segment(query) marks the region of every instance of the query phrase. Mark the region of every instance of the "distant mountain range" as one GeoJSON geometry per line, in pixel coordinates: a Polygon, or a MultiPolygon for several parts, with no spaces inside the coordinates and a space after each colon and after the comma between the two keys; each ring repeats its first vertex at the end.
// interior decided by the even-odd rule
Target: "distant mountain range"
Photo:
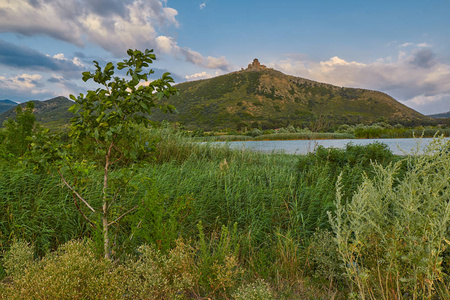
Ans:
{"type": "Polygon", "coordinates": [[[440,118],[450,118],[450,111],[449,111],[445,113],[443,113],[428,115],[429,117],[437,119],[440,118]]]}
{"type": "Polygon", "coordinates": [[[13,101],[8,99],[4,99],[6,100],[0,100],[0,114],[8,110],[17,105],[19,104],[13,101]]]}
{"type": "MultiPolygon", "coordinates": [[[[166,120],[179,123],[190,129],[218,130],[223,129],[264,128],[277,128],[289,125],[323,129],[342,124],[370,123],[383,121],[393,124],[399,123],[408,126],[435,124],[436,120],[423,115],[400,103],[385,93],[370,90],[341,87],[287,75],[262,65],[256,59],[247,69],[208,79],[176,84],[179,94],[170,98],[168,102],[176,107],[178,114],[167,115],[156,109],[150,117],[155,121],[166,120]]],[[[37,122],[47,127],[55,127],[67,125],[73,115],[68,109],[74,103],[63,96],[44,101],[35,101],[35,113],[37,122]]],[[[15,117],[14,106],[18,104],[10,100],[1,100],[0,107],[8,110],[0,115],[0,127],[7,118],[15,117]]],[[[435,118],[448,116],[450,112],[431,116],[435,118]]]]}
{"type": "MultiPolygon", "coordinates": [[[[75,103],[64,96],[60,96],[44,101],[33,100],[35,107],[34,112],[38,123],[47,127],[57,127],[67,125],[70,121],[73,116],[73,114],[67,109],[75,103]]],[[[0,115],[0,127],[6,119],[15,117],[15,111],[14,107],[18,105],[16,102],[10,109],[0,115]]],[[[26,107],[26,102],[19,104],[23,107],[26,107]]]]}
{"type": "Polygon", "coordinates": [[[179,95],[170,98],[169,103],[175,106],[179,113],[175,115],[165,115],[156,111],[151,117],[156,121],[166,120],[180,123],[190,129],[238,129],[255,127],[270,128],[284,127],[290,124],[296,126],[304,126],[329,127],[341,124],[369,123],[381,121],[392,123],[399,123],[409,126],[417,124],[433,124],[433,120],[398,102],[387,94],[381,92],[362,89],[340,87],[287,75],[262,65],[256,59],[247,69],[208,79],[182,83],[175,86],[179,89],[179,95]]]}

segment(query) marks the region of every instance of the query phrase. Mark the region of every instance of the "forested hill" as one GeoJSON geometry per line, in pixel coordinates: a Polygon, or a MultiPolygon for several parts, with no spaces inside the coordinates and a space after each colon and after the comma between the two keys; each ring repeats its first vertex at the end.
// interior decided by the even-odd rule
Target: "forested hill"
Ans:
{"type": "Polygon", "coordinates": [[[429,117],[438,119],[439,118],[450,118],[450,111],[449,111],[445,113],[444,113],[429,115],[428,115],[429,117]]]}
{"type": "Polygon", "coordinates": [[[253,127],[272,128],[283,127],[289,124],[296,126],[308,126],[312,124],[325,123],[329,126],[341,124],[370,123],[380,121],[410,125],[429,123],[433,122],[431,118],[427,117],[400,103],[385,93],[362,89],[340,87],[287,75],[275,70],[262,66],[256,59],[247,69],[208,79],[182,83],[176,86],[179,90],[179,95],[171,98],[169,103],[174,105],[179,113],[174,115],[165,115],[156,111],[152,117],[156,121],[166,120],[179,122],[187,128],[194,129],[198,128],[207,129],[239,129],[243,127],[253,127]]]}
{"type": "MultiPolygon", "coordinates": [[[[34,113],[36,117],[36,121],[41,124],[51,127],[62,126],[69,123],[71,118],[74,117],[72,113],[68,111],[68,108],[73,105],[73,102],[67,98],[62,96],[43,101],[33,100],[35,108],[34,113]]],[[[3,123],[7,118],[15,118],[15,106],[0,115],[0,127],[3,123]]],[[[26,106],[26,101],[23,103],[19,104],[24,107],[26,106]]]]}
{"type": "Polygon", "coordinates": [[[8,99],[4,99],[6,100],[0,100],[0,114],[8,110],[17,105],[19,104],[15,102],[8,99]]]}

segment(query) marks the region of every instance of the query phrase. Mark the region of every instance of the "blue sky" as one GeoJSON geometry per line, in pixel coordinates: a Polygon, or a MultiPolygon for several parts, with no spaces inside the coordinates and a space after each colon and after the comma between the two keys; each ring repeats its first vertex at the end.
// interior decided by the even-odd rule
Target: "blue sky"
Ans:
{"type": "Polygon", "coordinates": [[[154,49],[157,57],[153,67],[157,76],[168,70],[178,82],[206,78],[238,70],[257,58],[264,64],[288,74],[342,86],[364,88],[383,91],[408,106],[424,114],[450,111],[450,0],[409,1],[325,0],[308,1],[298,0],[253,0],[249,1],[219,0],[0,0],[0,99],[11,99],[19,102],[33,99],[44,100],[60,95],[77,94],[96,87],[81,81],[81,72],[92,69],[92,61],[97,60],[102,64],[124,60],[127,48],[142,49],[154,49]]]}

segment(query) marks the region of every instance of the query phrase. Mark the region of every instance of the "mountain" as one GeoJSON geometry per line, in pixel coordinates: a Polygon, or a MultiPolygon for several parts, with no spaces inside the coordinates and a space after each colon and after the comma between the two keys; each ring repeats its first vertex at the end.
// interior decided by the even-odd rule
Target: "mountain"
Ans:
{"type": "Polygon", "coordinates": [[[429,117],[437,119],[440,118],[450,118],[450,110],[449,112],[443,113],[438,114],[428,115],[429,117]]]}
{"type": "MultiPolygon", "coordinates": [[[[58,97],[43,101],[33,100],[35,106],[34,113],[36,117],[36,122],[47,127],[55,127],[62,126],[69,123],[71,118],[74,117],[72,113],[68,111],[68,108],[74,104],[72,101],[65,97],[60,96],[58,97]]],[[[1,114],[0,115],[0,127],[6,119],[15,117],[15,110],[16,109],[12,108],[7,111],[1,114]]],[[[26,102],[19,104],[23,107],[26,107],[26,102]]]]}
{"type": "Polygon", "coordinates": [[[4,99],[6,100],[0,100],[0,114],[8,110],[17,105],[19,104],[13,101],[8,99],[4,99]]]}
{"type": "MultiPolygon", "coordinates": [[[[423,115],[400,103],[385,93],[362,89],[340,87],[288,75],[262,65],[256,59],[247,69],[208,79],[176,84],[179,94],[170,98],[168,102],[176,107],[178,114],[166,115],[156,109],[150,117],[155,121],[167,120],[180,123],[188,129],[218,130],[227,128],[240,130],[246,128],[259,127],[263,129],[285,127],[290,124],[296,127],[308,127],[312,129],[324,129],[343,124],[370,123],[382,121],[394,124],[398,123],[408,126],[434,124],[436,120],[423,115]]],[[[74,103],[63,96],[44,101],[34,101],[36,121],[48,127],[55,127],[69,124],[72,115],[67,109],[74,103]]],[[[0,115],[0,127],[6,119],[16,116],[12,108],[0,115]]],[[[25,107],[26,103],[21,104],[25,107]]]]}
{"type": "Polygon", "coordinates": [[[387,94],[381,92],[362,89],[340,87],[288,75],[262,65],[255,59],[247,69],[208,79],[182,83],[175,85],[179,90],[179,95],[170,98],[168,102],[176,107],[179,113],[174,115],[165,115],[160,112],[155,111],[152,116],[153,120],[158,121],[166,120],[180,123],[190,129],[238,129],[254,127],[271,128],[283,127],[288,125],[301,126],[329,127],[341,124],[370,123],[380,121],[408,125],[433,123],[433,120],[398,102],[387,94]]]}

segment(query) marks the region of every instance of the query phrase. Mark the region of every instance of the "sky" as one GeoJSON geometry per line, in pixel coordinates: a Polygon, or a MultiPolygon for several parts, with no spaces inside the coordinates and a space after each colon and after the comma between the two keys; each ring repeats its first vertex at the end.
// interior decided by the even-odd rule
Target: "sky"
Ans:
{"type": "Polygon", "coordinates": [[[151,67],[155,70],[154,79],[169,71],[177,82],[209,78],[245,68],[255,58],[265,65],[287,74],[336,85],[383,91],[404,104],[424,114],[450,112],[450,0],[376,0],[276,0],[69,0],[0,0],[0,98],[21,102],[29,100],[45,100],[58,96],[76,95],[98,87],[81,80],[81,72],[93,70],[93,59],[103,66],[109,61],[118,62],[126,58],[126,49],[154,49],[157,59],[151,67]]]}

